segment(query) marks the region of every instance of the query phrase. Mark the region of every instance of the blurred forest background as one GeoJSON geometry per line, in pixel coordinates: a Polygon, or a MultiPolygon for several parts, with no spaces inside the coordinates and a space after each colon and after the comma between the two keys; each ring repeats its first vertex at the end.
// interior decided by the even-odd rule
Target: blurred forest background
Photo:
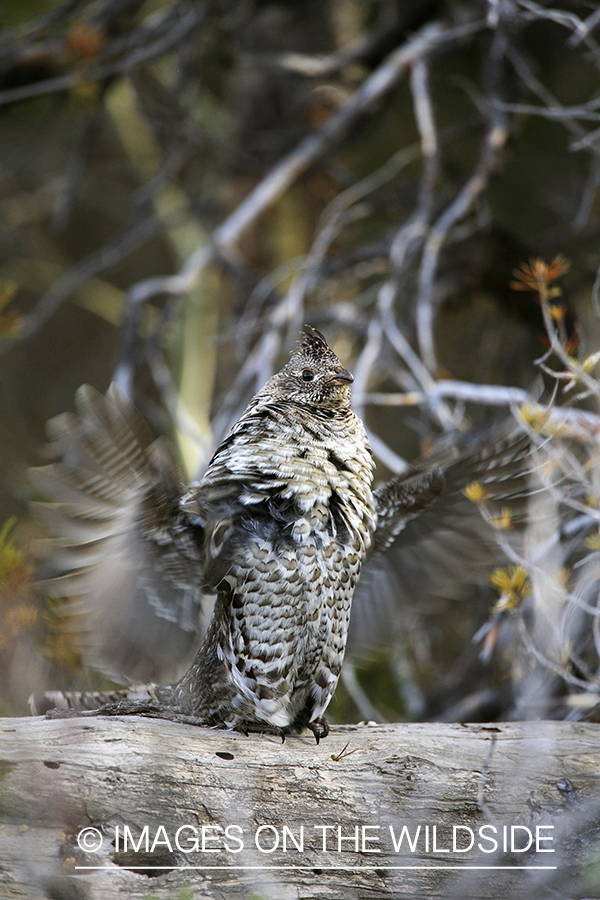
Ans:
{"type": "MultiPolygon", "coordinates": [[[[156,433],[168,433],[189,478],[196,475],[250,397],[284,361],[305,321],[321,329],[355,377],[354,404],[368,426],[380,480],[414,460],[436,440],[483,427],[532,395],[548,399],[555,382],[534,363],[549,346],[543,304],[509,286],[512,270],[530,258],[564,254],[572,262],[552,317],[572,371],[586,359],[589,375],[599,343],[600,183],[600,14],[596,3],[574,0],[555,5],[527,0],[269,0],[4,0],[0,22],[0,524],[0,713],[22,714],[32,689],[100,687],[107,682],[84,666],[76,637],[66,629],[58,598],[34,585],[34,541],[42,535],[26,504],[35,497],[26,468],[44,463],[45,422],[73,405],[76,388],[86,381],[104,392],[113,378],[129,393],[156,433]]],[[[414,597],[413,608],[399,611],[405,627],[391,649],[352,659],[330,713],[337,722],[364,718],[477,720],[518,715],[514,682],[535,665],[557,684],[584,695],[598,693],[598,654],[565,636],[566,656],[539,659],[514,628],[486,655],[473,640],[499,596],[486,577],[467,597],[414,597]]],[[[598,609],[586,598],[589,629],[598,651],[598,609]]],[[[587,528],[597,527],[596,503],[588,491],[587,528]]],[[[546,714],[574,714],[554,705],[546,714]]],[[[594,397],[580,401],[594,414],[594,397]]]]}

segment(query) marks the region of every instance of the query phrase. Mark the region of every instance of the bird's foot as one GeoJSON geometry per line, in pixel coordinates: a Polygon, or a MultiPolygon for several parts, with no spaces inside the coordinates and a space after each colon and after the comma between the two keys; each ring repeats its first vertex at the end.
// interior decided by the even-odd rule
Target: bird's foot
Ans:
{"type": "Polygon", "coordinates": [[[243,734],[247,736],[251,733],[268,734],[279,736],[282,740],[282,745],[285,741],[286,730],[278,726],[271,725],[267,723],[251,722],[242,722],[235,726],[233,730],[243,734]]]}
{"type": "Polygon", "coordinates": [[[321,739],[326,737],[329,733],[329,725],[327,721],[324,717],[319,717],[308,723],[307,727],[313,734],[318,745],[321,739]]]}

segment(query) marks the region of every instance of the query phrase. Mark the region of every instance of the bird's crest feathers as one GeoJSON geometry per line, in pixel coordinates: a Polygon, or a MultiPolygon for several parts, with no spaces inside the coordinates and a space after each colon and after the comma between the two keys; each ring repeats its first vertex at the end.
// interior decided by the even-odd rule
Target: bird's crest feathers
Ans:
{"type": "Polygon", "coordinates": [[[305,324],[306,331],[302,332],[302,338],[298,346],[297,351],[307,351],[317,354],[328,352],[332,352],[323,334],[311,326],[305,324]]]}

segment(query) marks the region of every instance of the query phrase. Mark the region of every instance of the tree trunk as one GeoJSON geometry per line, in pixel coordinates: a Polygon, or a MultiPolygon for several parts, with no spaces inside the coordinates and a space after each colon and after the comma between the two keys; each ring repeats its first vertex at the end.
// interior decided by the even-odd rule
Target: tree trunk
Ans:
{"type": "Polygon", "coordinates": [[[599,880],[600,725],[550,722],[475,725],[426,724],[337,727],[317,746],[311,737],[247,736],[136,717],[51,719],[0,719],[0,899],[111,900],[118,898],[270,898],[274,900],[435,897],[520,898],[594,896],[599,880]]]}

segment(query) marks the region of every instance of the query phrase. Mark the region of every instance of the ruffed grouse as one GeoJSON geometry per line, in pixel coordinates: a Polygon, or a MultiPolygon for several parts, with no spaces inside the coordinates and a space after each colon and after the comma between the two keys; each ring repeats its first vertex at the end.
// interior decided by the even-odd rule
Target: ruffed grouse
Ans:
{"type": "MultiPolygon", "coordinates": [[[[363,562],[371,552],[384,550],[411,520],[432,504],[444,488],[445,478],[438,467],[400,475],[373,493],[373,463],[363,423],[350,409],[350,385],[353,380],[319,332],[310,328],[283,369],[260,390],[215,453],[202,479],[182,492],[170,455],[161,441],[152,442],[131,404],[113,386],[104,398],[86,386],[78,394],[78,416],[61,416],[50,425],[62,462],[36,471],[41,488],[59,502],[40,505],[54,535],[54,561],[64,576],[52,582],[66,596],[82,595],[79,608],[98,643],[97,663],[110,673],[151,678],[164,669],[165,658],[182,653],[182,634],[192,642],[197,630],[198,602],[204,595],[216,596],[212,617],[193,664],[174,685],[150,687],[141,701],[120,702],[121,694],[67,700],[67,705],[93,706],[109,699],[117,701],[102,711],[191,716],[203,723],[242,730],[296,733],[308,726],[318,738],[328,732],[323,714],[336,688],[346,647],[352,600],[363,562]],[[157,668],[136,668],[135,660],[150,660],[155,652],[157,668]],[[142,655],[139,643],[151,649],[142,655]]],[[[515,460],[523,448],[511,442],[480,460],[480,469],[494,468],[496,479],[505,471],[510,491],[515,460]]]]}

